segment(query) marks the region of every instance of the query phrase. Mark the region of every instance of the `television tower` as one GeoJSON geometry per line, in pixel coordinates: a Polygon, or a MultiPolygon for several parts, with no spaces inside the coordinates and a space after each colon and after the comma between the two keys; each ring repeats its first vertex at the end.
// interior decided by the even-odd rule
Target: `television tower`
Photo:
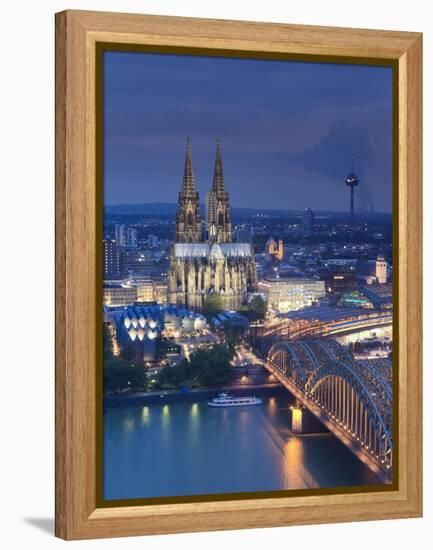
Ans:
{"type": "Polygon", "coordinates": [[[354,171],[354,152],[352,148],[351,172],[347,176],[345,180],[346,185],[350,186],[350,222],[352,226],[354,223],[354,188],[359,185],[359,179],[354,171]]]}

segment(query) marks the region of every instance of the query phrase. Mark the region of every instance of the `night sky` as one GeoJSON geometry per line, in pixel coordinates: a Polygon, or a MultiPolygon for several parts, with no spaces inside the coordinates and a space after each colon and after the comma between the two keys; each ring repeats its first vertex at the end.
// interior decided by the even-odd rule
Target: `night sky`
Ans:
{"type": "Polygon", "coordinates": [[[104,204],[167,202],[176,202],[182,181],[186,137],[190,137],[196,183],[203,203],[212,181],[216,140],[221,139],[225,181],[233,206],[292,210],[310,207],[316,210],[347,210],[350,193],[343,180],[350,169],[352,147],[355,152],[355,169],[361,181],[356,191],[359,210],[372,209],[383,212],[391,212],[392,165],[392,68],[381,67],[185,56],[124,52],[106,52],[104,63],[104,204]]]}

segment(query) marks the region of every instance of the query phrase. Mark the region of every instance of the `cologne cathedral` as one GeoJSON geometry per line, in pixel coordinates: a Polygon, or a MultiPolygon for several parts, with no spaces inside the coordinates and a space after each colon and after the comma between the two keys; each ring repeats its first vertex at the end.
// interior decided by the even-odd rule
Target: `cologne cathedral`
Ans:
{"type": "Polygon", "coordinates": [[[256,268],[253,248],[250,243],[234,243],[232,239],[232,228],[229,195],[225,189],[220,144],[217,144],[214,172],[212,187],[207,196],[205,222],[202,227],[199,194],[196,189],[192,165],[190,144],[188,139],[182,189],[179,194],[176,219],[175,240],[171,248],[168,278],[168,302],[180,306],[195,310],[201,309],[207,296],[217,293],[221,298],[224,309],[237,311],[246,301],[248,292],[256,290],[257,284],[256,268]]]}

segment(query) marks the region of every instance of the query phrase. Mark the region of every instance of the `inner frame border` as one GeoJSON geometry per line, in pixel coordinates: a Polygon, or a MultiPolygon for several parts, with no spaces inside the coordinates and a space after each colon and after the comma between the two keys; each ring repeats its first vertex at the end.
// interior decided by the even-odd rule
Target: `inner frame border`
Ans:
{"type": "Polygon", "coordinates": [[[103,508],[200,502],[210,502],[292,497],[386,492],[399,490],[399,336],[399,256],[398,252],[399,228],[399,61],[384,58],[285,53],[189,47],[146,45],[96,41],[95,46],[95,192],[96,201],[95,210],[95,306],[96,310],[95,337],[95,409],[96,449],[95,472],[96,508],[103,508]],[[393,266],[393,359],[392,364],[393,386],[393,461],[393,482],[386,485],[368,485],[328,488],[275,490],[271,491],[191,495],[187,496],[155,497],[107,500],[103,498],[103,335],[102,297],[103,279],[102,264],[104,155],[104,53],[116,51],[142,53],[210,57],[337,64],[378,66],[391,68],[392,72],[392,250],[393,266]]]}

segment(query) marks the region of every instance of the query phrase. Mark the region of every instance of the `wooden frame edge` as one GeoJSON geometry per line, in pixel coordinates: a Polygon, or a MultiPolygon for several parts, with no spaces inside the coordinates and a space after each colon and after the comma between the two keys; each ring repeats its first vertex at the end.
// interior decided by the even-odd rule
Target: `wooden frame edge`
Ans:
{"type": "Polygon", "coordinates": [[[407,79],[407,97],[406,110],[407,124],[406,143],[407,167],[406,183],[407,187],[407,234],[406,239],[407,261],[407,278],[408,286],[405,293],[407,313],[407,338],[408,342],[407,361],[410,365],[406,382],[408,395],[412,405],[408,407],[408,421],[407,463],[411,473],[408,477],[408,503],[416,516],[421,518],[423,510],[423,498],[422,483],[423,477],[422,464],[423,442],[422,431],[423,421],[422,367],[423,323],[422,291],[423,285],[422,258],[422,226],[423,222],[422,195],[422,155],[423,139],[422,100],[423,94],[422,71],[423,64],[422,49],[423,42],[421,34],[406,52],[404,61],[406,65],[407,79]]]}
{"type": "Polygon", "coordinates": [[[65,306],[66,280],[66,249],[65,218],[66,202],[65,198],[66,178],[65,170],[66,166],[66,20],[66,13],[56,14],[55,23],[55,93],[56,97],[55,118],[55,269],[55,377],[55,530],[56,536],[63,538],[67,537],[66,520],[67,510],[64,501],[66,497],[66,466],[65,451],[67,443],[65,435],[66,429],[65,403],[66,399],[66,358],[64,353],[66,342],[65,328],[66,324],[65,306]]]}
{"type": "MultiPolygon", "coordinates": [[[[317,27],[300,27],[287,25],[222,21],[94,12],[67,11],[56,14],[56,531],[56,536],[68,540],[88,538],[233,529],[287,525],[415,517],[422,516],[422,392],[421,388],[422,310],[422,259],[421,254],[422,218],[422,36],[418,33],[401,33],[317,27]],[[412,280],[402,299],[406,330],[403,360],[414,365],[407,373],[407,393],[413,400],[405,421],[412,431],[407,430],[406,467],[399,491],[384,493],[365,493],[360,501],[355,494],[314,497],[292,497],[270,501],[266,499],[223,502],[98,509],[95,505],[94,490],[89,474],[94,463],[94,446],[88,437],[92,430],[92,421],[83,417],[92,414],[95,405],[91,403],[94,381],[86,369],[79,370],[77,355],[81,353],[82,363],[90,365],[94,353],[78,327],[80,321],[92,322],[93,292],[76,285],[90,278],[92,253],[91,246],[85,247],[81,266],[75,265],[77,227],[83,225],[78,241],[91,226],[93,193],[87,186],[92,169],[92,147],[86,156],[83,145],[91,140],[87,110],[94,84],[84,74],[89,63],[89,48],[99,35],[121,32],[123,40],[132,24],[130,41],[136,40],[138,31],[131,21],[139,17],[141,28],[146,20],[152,28],[159,27],[159,40],[153,30],[152,38],[163,43],[167,35],[177,43],[194,40],[198,43],[209,37],[218,45],[228,42],[227,38],[213,38],[213,34],[228,24],[244,27],[249,35],[251,24],[255,29],[269,27],[308,33],[308,51],[323,49],[332,32],[357,34],[360,42],[368,42],[376,32],[381,36],[380,49],[356,45],[358,56],[367,51],[388,51],[389,59],[398,60],[405,90],[400,89],[400,116],[406,117],[406,122],[400,130],[399,145],[403,160],[400,164],[400,190],[404,189],[404,211],[410,213],[401,236],[405,250],[404,281],[412,280]],[[176,24],[191,21],[200,28],[199,35],[185,37],[185,31],[172,31],[176,24]],[[319,33],[324,32],[322,46],[313,44],[319,33]],[[386,40],[393,40],[392,49],[386,50],[386,40]],[[420,333],[417,339],[408,327],[420,333]],[[85,479],[88,486],[76,488],[85,479]]],[[[281,42],[268,40],[267,48],[281,49],[281,42]]],[[[240,44],[246,49],[255,41],[252,37],[240,44]]],[[[303,43],[296,42],[298,50],[303,50],[303,43]]],[[[330,52],[339,47],[332,43],[330,52]]]]}

